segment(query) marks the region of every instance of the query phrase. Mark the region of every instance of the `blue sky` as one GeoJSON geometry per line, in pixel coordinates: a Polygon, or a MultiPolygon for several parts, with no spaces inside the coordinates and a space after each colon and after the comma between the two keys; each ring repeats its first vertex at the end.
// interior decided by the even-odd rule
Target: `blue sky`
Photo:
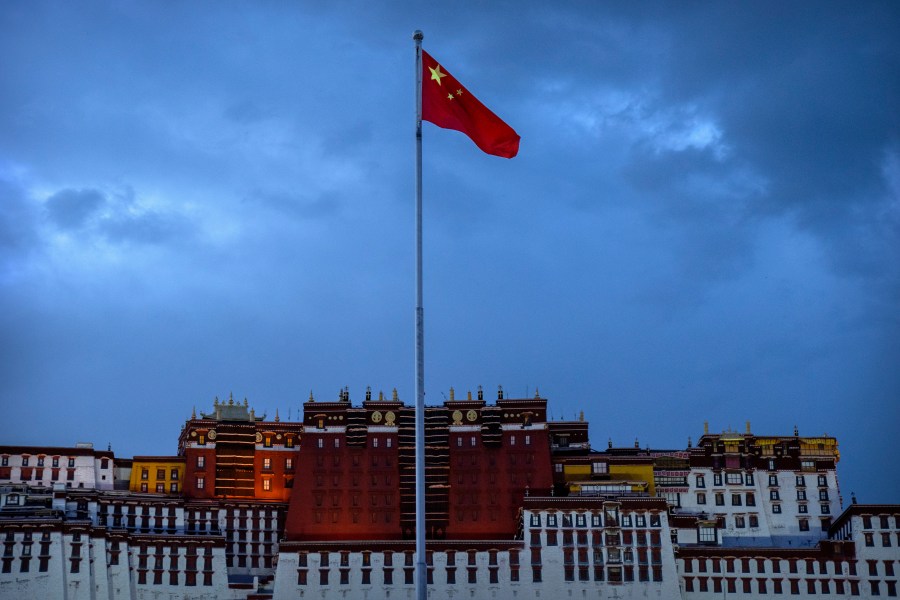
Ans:
{"type": "Polygon", "coordinates": [[[424,125],[426,397],[429,404],[483,385],[490,399],[501,384],[509,397],[542,392],[557,419],[586,414],[594,443],[679,448],[703,432],[745,428],[762,435],[835,435],[843,452],[838,474],[846,503],[852,490],[864,502],[900,502],[892,439],[900,419],[900,9],[894,2],[820,3],[428,3],[7,2],[0,6],[0,396],[2,443],[66,445],[88,440],[122,455],[175,453],[178,431],[194,406],[207,411],[216,397],[246,397],[258,411],[294,419],[311,390],[319,399],[334,399],[344,385],[358,403],[368,385],[412,403],[414,391],[413,30],[423,29],[428,51],[523,137],[519,156],[510,161],[485,155],[460,133],[424,125]]]}

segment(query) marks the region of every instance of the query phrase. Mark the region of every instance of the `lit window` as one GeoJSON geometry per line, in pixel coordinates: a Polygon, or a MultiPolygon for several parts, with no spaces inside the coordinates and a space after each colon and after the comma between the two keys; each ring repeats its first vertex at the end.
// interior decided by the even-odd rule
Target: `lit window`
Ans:
{"type": "Polygon", "coordinates": [[[340,438],[336,437],[334,439],[334,447],[336,448],[340,448],[340,438]]]}
{"type": "Polygon", "coordinates": [[[263,487],[263,491],[271,491],[271,480],[272,479],[266,478],[262,480],[263,487]]]}
{"type": "Polygon", "coordinates": [[[271,470],[271,458],[267,457],[263,459],[263,469],[266,470],[271,470]]]}
{"type": "Polygon", "coordinates": [[[530,435],[526,435],[525,438],[525,445],[530,445],[530,435]]]}
{"type": "Polygon", "coordinates": [[[196,486],[198,490],[200,489],[204,489],[205,485],[205,477],[203,476],[198,476],[196,482],[196,486]]]}
{"type": "Polygon", "coordinates": [[[388,437],[386,440],[386,446],[387,448],[391,448],[392,446],[392,438],[388,437]]]}
{"type": "Polygon", "coordinates": [[[285,461],[285,470],[292,470],[293,468],[293,459],[291,458],[286,458],[285,461]]]}
{"type": "Polygon", "coordinates": [[[470,443],[471,447],[475,447],[476,445],[476,438],[475,436],[471,436],[470,439],[470,443]]]}
{"type": "Polygon", "coordinates": [[[319,437],[317,440],[317,445],[320,449],[324,447],[324,442],[323,438],[319,437]]]}
{"type": "Polygon", "coordinates": [[[379,441],[377,437],[374,437],[372,441],[373,448],[378,448],[379,445],[379,441]]]}
{"type": "Polygon", "coordinates": [[[158,483],[156,487],[156,492],[159,493],[164,493],[165,491],[165,484],[163,483],[158,483]]]}
{"type": "Polygon", "coordinates": [[[197,468],[204,468],[205,466],[205,457],[203,456],[198,456],[197,459],[197,468]]]}
{"type": "Polygon", "coordinates": [[[176,483],[171,483],[170,486],[170,491],[171,493],[175,493],[178,492],[178,484],[176,483]]]}
{"type": "Polygon", "coordinates": [[[144,493],[148,492],[148,484],[146,483],[141,483],[140,486],[140,491],[144,493]]]}

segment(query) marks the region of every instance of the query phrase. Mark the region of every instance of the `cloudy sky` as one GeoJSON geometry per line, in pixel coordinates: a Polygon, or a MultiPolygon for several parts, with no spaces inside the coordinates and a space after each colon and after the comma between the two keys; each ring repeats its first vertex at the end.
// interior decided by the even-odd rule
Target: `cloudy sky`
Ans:
{"type": "Polygon", "coordinates": [[[483,154],[461,133],[424,125],[426,389],[429,404],[483,385],[489,399],[502,384],[509,398],[540,393],[550,400],[554,419],[588,418],[595,448],[608,444],[682,448],[708,426],[771,435],[835,435],[843,453],[838,472],[845,503],[853,490],[863,502],[900,502],[893,443],[900,420],[900,12],[897,3],[520,3],[429,3],[269,2],[3,2],[0,19],[0,443],[67,445],[89,440],[122,456],[175,453],[178,430],[193,408],[210,411],[214,397],[246,399],[261,413],[294,419],[307,396],[333,400],[344,385],[359,403],[367,386],[414,401],[414,29],[424,30],[426,50],[522,135],[520,155],[510,161],[483,154]]]}

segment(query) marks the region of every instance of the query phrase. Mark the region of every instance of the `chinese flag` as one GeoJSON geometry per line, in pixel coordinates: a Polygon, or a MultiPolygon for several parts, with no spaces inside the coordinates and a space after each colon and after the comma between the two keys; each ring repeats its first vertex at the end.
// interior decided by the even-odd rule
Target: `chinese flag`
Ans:
{"type": "Polygon", "coordinates": [[[487,108],[427,53],[423,49],[422,118],[440,127],[464,132],[485,153],[507,158],[515,157],[518,151],[520,136],[508,125],[487,108]]]}

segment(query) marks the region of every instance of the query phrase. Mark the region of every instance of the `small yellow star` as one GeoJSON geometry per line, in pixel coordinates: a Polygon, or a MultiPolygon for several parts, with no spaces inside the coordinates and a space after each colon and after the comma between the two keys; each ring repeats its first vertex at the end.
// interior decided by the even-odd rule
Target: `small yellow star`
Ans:
{"type": "Polygon", "coordinates": [[[437,67],[435,68],[428,67],[431,72],[431,80],[437,81],[438,84],[441,85],[441,78],[445,77],[448,75],[441,72],[441,68],[439,64],[437,67]]]}
{"type": "Polygon", "coordinates": [[[461,96],[463,93],[462,89],[458,89],[456,93],[457,96],[461,96]]]}
{"type": "Polygon", "coordinates": [[[453,100],[454,98],[453,94],[451,93],[449,93],[447,97],[448,97],[449,100],[453,100]]]}

